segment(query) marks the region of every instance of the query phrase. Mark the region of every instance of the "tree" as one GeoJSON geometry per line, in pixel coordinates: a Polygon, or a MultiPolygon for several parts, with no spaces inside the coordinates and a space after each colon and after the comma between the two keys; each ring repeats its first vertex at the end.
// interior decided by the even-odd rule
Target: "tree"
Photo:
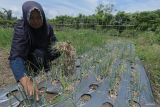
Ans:
{"type": "Polygon", "coordinates": [[[11,20],[12,18],[12,10],[8,10],[4,8],[3,9],[2,7],[3,11],[0,11],[0,17],[3,19],[11,20]]]}
{"type": "Polygon", "coordinates": [[[118,12],[115,16],[115,22],[113,22],[117,25],[120,25],[129,24],[131,19],[130,20],[130,15],[126,13],[124,11],[122,12],[118,12]]]}
{"type": "Polygon", "coordinates": [[[96,11],[96,14],[102,15],[106,14],[110,13],[109,14],[113,12],[114,8],[114,5],[112,4],[99,4],[96,8],[95,13],[96,11]]]}
{"type": "Polygon", "coordinates": [[[0,18],[3,19],[5,18],[5,16],[4,12],[0,11],[0,18]]]}
{"type": "Polygon", "coordinates": [[[98,24],[103,25],[110,24],[111,21],[113,17],[114,16],[110,13],[112,13],[114,9],[114,5],[112,4],[99,4],[96,8],[95,13],[96,11],[96,16],[97,22],[98,24]]]}

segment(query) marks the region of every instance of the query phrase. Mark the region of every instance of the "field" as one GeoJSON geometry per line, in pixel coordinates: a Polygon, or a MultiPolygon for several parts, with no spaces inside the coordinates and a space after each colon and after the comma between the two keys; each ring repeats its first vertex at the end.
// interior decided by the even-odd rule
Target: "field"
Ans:
{"type": "Polygon", "coordinates": [[[77,30],[79,31],[74,30],[72,31],[76,33],[68,32],[57,32],[57,33],[59,40],[65,41],[68,40],[72,42],[73,46],[75,46],[77,50],[78,54],[80,54],[84,52],[89,49],[93,48],[93,46],[99,46],[104,44],[108,42],[112,42],[117,40],[121,40],[130,41],[134,43],[136,47],[136,53],[138,57],[142,60],[148,75],[153,89],[154,95],[157,99],[158,100],[160,96],[160,89],[159,91],[160,86],[160,82],[159,78],[160,74],[160,66],[159,68],[160,62],[160,58],[158,57],[160,54],[160,41],[158,41],[160,38],[159,34],[157,34],[153,32],[137,32],[135,31],[136,34],[134,35],[129,35],[129,33],[127,33],[118,37],[119,36],[110,36],[110,32],[98,32],[90,30],[77,30]],[[83,42],[84,40],[84,43],[80,42],[81,38],[83,42]],[[73,35],[71,36],[64,36],[66,35],[73,35]],[[72,41],[73,39],[74,39],[74,41],[72,41]],[[75,40],[79,40],[77,41],[75,41],[75,40]],[[79,47],[76,47],[77,46],[79,47]]]}
{"type": "MultiPolygon", "coordinates": [[[[87,29],[81,29],[77,30],[73,29],[65,29],[67,30],[59,31],[55,31],[55,33],[57,37],[60,42],[70,42],[72,46],[76,49],[77,55],[78,56],[80,56],[95,49],[95,48],[102,47],[107,44],[114,44],[119,42],[120,41],[123,43],[130,43],[134,45],[135,46],[135,50],[136,56],[138,56],[142,62],[144,66],[150,81],[155,99],[158,103],[160,100],[160,77],[159,79],[160,73],[160,66],[159,68],[160,62],[160,56],[159,58],[160,52],[160,34],[154,32],[148,31],[144,32],[132,31],[125,30],[127,31],[121,33],[120,35],[113,31],[103,31],[87,29]]],[[[1,88],[7,85],[15,82],[9,68],[8,63],[7,56],[8,58],[11,43],[12,33],[12,29],[2,29],[1,27],[0,32],[0,71],[1,77],[0,86],[1,88]]],[[[121,44],[120,47],[122,47],[121,44]]]]}

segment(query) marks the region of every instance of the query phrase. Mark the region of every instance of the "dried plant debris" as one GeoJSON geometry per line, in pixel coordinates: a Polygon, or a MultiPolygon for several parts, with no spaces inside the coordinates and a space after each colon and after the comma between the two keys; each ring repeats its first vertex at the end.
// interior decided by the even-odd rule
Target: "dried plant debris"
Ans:
{"type": "Polygon", "coordinates": [[[66,93],[70,93],[74,91],[75,89],[75,88],[71,83],[70,85],[66,87],[65,92],[66,93]]]}
{"type": "Polygon", "coordinates": [[[133,91],[132,93],[134,97],[139,97],[140,94],[139,91],[133,91]]]}
{"type": "Polygon", "coordinates": [[[60,80],[55,79],[53,80],[52,81],[52,85],[58,84],[62,84],[60,82],[60,80]]]}
{"type": "Polygon", "coordinates": [[[59,62],[63,67],[64,74],[65,76],[72,75],[74,73],[75,67],[76,54],[76,50],[75,49],[71,44],[70,42],[58,42],[50,48],[52,48],[52,50],[56,50],[55,49],[61,53],[61,55],[60,59],[57,60],[61,60],[56,62],[59,62]]]}

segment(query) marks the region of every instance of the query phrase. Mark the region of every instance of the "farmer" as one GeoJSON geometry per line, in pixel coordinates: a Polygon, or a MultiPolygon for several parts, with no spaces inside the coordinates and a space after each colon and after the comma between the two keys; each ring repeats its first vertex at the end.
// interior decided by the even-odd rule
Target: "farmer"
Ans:
{"type": "Polygon", "coordinates": [[[34,1],[28,1],[24,3],[22,7],[23,15],[22,19],[17,22],[14,29],[14,34],[11,47],[9,59],[11,68],[17,82],[20,82],[23,87],[29,96],[36,95],[36,100],[40,100],[38,96],[39,90],[36,88],[35,94],[34,91],[33,82],[31,78],[29,78],[28,74],[34,74],[34,75],[38,74],[39,70],[43,68],[46,73],[50,70],[49,62],[55,59],[60,56],[60,53],[57,51],[50,50],[50,46],[55,44],[57,40],[54,34],[53,29],[46,21],[45,15],[43,10],[40,4],[34,1]]]}

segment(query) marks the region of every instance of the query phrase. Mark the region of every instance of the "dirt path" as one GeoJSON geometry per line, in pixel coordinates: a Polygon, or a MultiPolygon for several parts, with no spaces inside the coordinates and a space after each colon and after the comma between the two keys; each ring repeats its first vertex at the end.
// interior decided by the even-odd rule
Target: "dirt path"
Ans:
{"type": "Polygon", "coordinates": [[[13,75],[9,66],[9,62],[8,59],[9,53],[4,51],[5,50],[0,49],[0,88],[2,88],[6,86],[7,85],[15,83],[15,80],[13,75]]]}

